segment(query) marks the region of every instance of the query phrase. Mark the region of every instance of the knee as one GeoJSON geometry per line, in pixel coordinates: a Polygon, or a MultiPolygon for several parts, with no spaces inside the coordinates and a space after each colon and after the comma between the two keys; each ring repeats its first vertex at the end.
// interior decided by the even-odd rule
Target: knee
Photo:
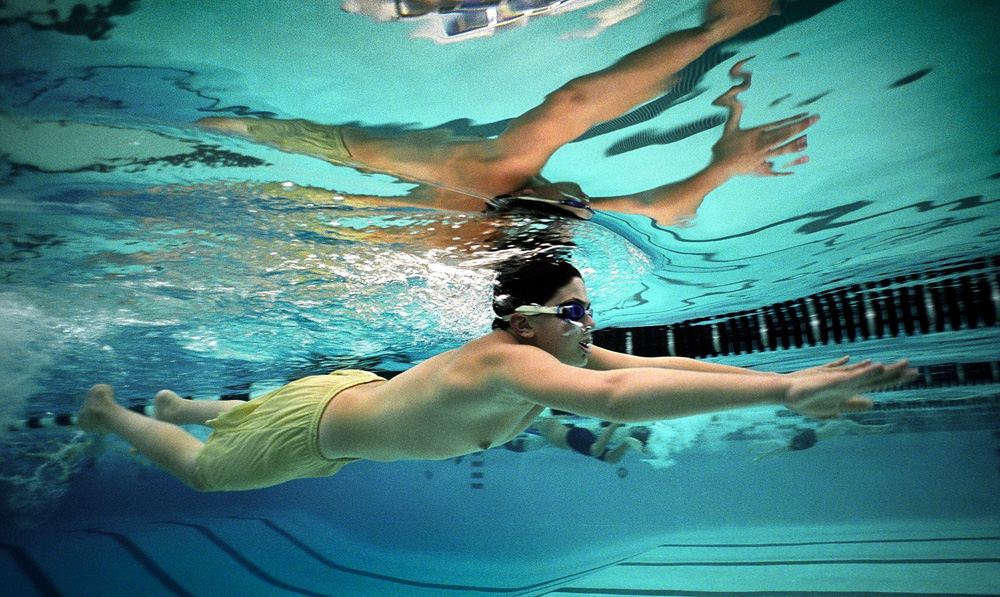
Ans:
{"type": "Polygon", "coordinates": [[[589,93],[586,85],[581,81],[573,80],[558,89],[550,93],[546,98],[546,103],[556,111],[562,113],[572,113],[577,111],[588,103],[589,93]]]}

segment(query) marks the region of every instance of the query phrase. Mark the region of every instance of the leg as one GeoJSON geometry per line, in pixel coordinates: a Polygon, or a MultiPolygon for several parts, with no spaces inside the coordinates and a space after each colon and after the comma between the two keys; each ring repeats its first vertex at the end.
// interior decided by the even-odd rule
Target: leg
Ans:
{"type": "Polygon", "coordinates": [[[774,440],[770,440],[765,444],[777,446],[763,453],[757,454],[753,459],[755,463],[765,458],[776,456],[776,455],[792,451],[790,447],[786,443],[774,440]]]}
{"type": "Polygon", "coordinates": [[[572,449],[567,442],[568,427],[555,418],[540,419],[533,425],[552,446],[566,450],[572,449]]]}
{"type": "Polygon", "coordinates": [[[594,443],[590,446],[590,455],[596,458],[600,458],[605,452],[615,432],[622,425],[619,423],[612,423],[603,429],[603,430],[594,443]]]}
{"type": "Polygon", "coordinates": [[[515,119],[499,139],[502,151],[510,155],[531,156],[539,170],[558,148],[576,138],[595,125],[612,119],[662,94],[671,82],[673,76],[704,53],[710,47],[761,21],[772,12],[772,0],[718,0],[709,7],[705,23],[699,27],[672,33],[627,55],[606,69],[574,79],[548,96],[542,104],[515,119]]]}
{"type": "Polygon", "coordinates": [[[207,128],[211,128],[230,133],[234,133],[249,136],[249,132],[246,123],[246,119],[230,117],[206,117],[198,120],[196,124],[207,128]]]}
{"type": "Polygon", "coordinates": [[[197,424],[203,425],[210,420],[246,402],[239,400],[189,400],[181,397],[169,390],[162,390],[155,395],[154,402],[154,417],[158,420],[177,425],[197,424]]]}
{"type": "Polygon", "coordinates": [[[839,419],[825,424],[816,431],[818,441],[849,434],[874,434],[883,433],[893,426],[891,424],[871,425],[866,425],[857,423],[848,419],[839,419]]]}
{"type": "Polygon", "coordinates": [[[144,416],[121,406],[114,401],[112,388],[102,384],[91,388],[78,415],[78,425],[82,431],[97,433],[116,433],[132,446],[135,450],[186,484],[197,489],[194,471],[195,460],[202,447],[202,442],[176,425],[144,416]]]}
{"type": "Polygon", "coordinates": [[[197,120],[197,125],[230,134],[235,134],[251,138],[257,142],[269,144],[283,151],[315,156],[337,164],[352,162],[350,152],[344,143],[341,126],[321,124],[302,119],[272,119],[217,117],[208,117],[197,120]]]}
{"type": "Polygon", "coordinates": [[[637,451],[641,451],[641,442],[633,438],[627,438],[622,443],[606,453],[604,455],[601,459],[603,461],[610,464],[616,464],[621,461],[624,456],[630,449],[634,449],[637,451]]]}

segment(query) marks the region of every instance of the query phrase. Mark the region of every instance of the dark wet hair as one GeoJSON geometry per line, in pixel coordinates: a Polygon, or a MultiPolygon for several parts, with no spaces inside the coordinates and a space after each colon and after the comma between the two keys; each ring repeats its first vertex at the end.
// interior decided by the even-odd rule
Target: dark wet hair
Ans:
{"type": "Polygon", "coordinates": [[[559,290],[576,278],[582,278],[581,274],[574,266],[564,259],[550,255],[537,255],[508,261],[500,266],[494,288],[493,310],[497,316],[492,325],[492,329],[506,329],[510,323],[500,318],[512,314],[516,308],[528,304],[543,304],[550,300],[559,290]]]}

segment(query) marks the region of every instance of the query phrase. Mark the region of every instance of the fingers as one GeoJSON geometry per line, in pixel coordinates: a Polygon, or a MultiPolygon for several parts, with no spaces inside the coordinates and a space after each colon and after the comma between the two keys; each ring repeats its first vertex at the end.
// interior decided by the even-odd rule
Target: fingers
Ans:
{"type": "Polygon", "coordinates": [[[904,359],[887,366],[879,364],[881,367],[881,381],[886,385],[894,385],[915,379],[917,375],[916,370],[909,367],[909,362],[904,359]]]}
{"type": "Polygon", "coordinates": [[[909,383],[919,378],[920,374],[918,370],[909,366],[909,360],[902,359],[886,368],[887,372],[893,375],[894,379],[890,385],[897,385],[909,383]]]}
{"type": "Polygon", "coordinates": [[[803,415],[824,419],[840,418],[840,413],[849,413],[871,410],[874,406],[874,401],[860,394],[912,381],[918,377],[918,372],[909,366],[909,362],[904,359],[888,365],[866,360],[847,366],[849,358],[843,357],[810,371],[827,370],[820,374],[822,387],[818,392],[805,394],[802,399],[790,403],[789,407],[803,415]]]}
{"type": "MultiPolygon", "coordinates": [[[[873,363],[866,361],[854,365],[843,370],[862,371],[858,379],[868,379],[861,384],[865,391],[888,387],[912,381],[918,376],[917,370],[909,367],[908,361],[902,360],[888,366],[878,363],[873,363]]],[[[839,412],[847,413],[868,411],[873,409],[874,405],[872,399],[859,395],[855,395],[844,400],[835,414],[828,418],[839,418],[839,412]]],[[[845,358],[834,362],[846,362],[845,358]]]]}
{"type": "Polygon", "coordinates": [[[838,369],[839,371],[848,372],[856,371],[868,367],[872,363],[870,359],[866,359],[858,362],[846,367],[842,367],[838,369]]]}
{"type": "MultiPolygon", "coordinates": [[[[793,172],[785,172],[774,170],[775,165],[770,162],[764,162],[761,168],[758,169],[757,174],[760,176],[768,176],[772,177],[779,176],[791,176],[793,172]]],[[[808,163],[810,160],[808,156],[803,155],[788,163],[780,167],[785,168],[789,168],[808,163]]]]}
{"type": "Polygon", "coordinates": [[[755,173],[759,176],[764,177],[772,177],[791,176],[793,172],[783,172],[774,170],[774,164],[770,162],[763,162],[757,169],[755,173]]]}
{"type": "Polygon", "coordinates": [[[774,156],[782,155],[804,151],[808,148],[808,141],[806,135],[802,135],[782,145],[773,148],[768,151],[768,155],[773,157],[774,156]]]}
{"type": "Polygon", "coordinates": [[[780,144],[800,134],[817,122],[820,118],[817,114],[807,118],[803,114],[748,129],[758,133],[763,145],[772,147],[780,144]]]}
{"type": "Polygon", "coordinates": [[[755,130],[762,131],[761,137],[767,146],[773,146],[777,145],[799,135],[818,121],[820,116],[815,115],[810,117],[796,120],[776,126],[778,123],[756,127],[755,130]]]}
{"type": "Polygon", "coordinates": [[[916,379],[920,375],[916,369],[910,368],[908,360],[901,360],[887,366],[881,363],[875,363],[870,365],[858,375],[857,380],[859,387],[866,391],[890,387],[910,382],[916,379]]]}
{"type": "MultiPolygon", "coordinates": [[[[832,361],[824,364],[819,367],[828,369],[833,368],[839,368],[846,364],[850,360],[851,356],[844,356],[832,361]]],[[[857,363],[853,366],[857,367],[857,363]]]]}
{"type": "Polygon", "coordinates": [[[808,113],[801,113],[790,117],[773,122],[760,125],[754,128],[754,130],[771,131],[779,129],[785,126],[799,122],[806,122],[810,120],[814,121],[819,119],[819,115],[814,115],[808,118],[807,119],[808,113]]]}
{"type": "Polygon", "coordinates": [[[821,414],[812,414],[813,418],[817,418],[822,420],[841,419],[841,413],[854,413],[872,410],[874,406],[874,402],[865,396],[857,395],[848,398],[841,402],[837,408],[833,411],[821,414]]]}
{"type": "MultiPolygon", "coordinates": [[[[807,149],[808,145],[806,136],[802,136],[785,144],[772,149],[767,152],[767,157],[772,157],[794,153],[798,153],[807,149]]],[[[810,158],[806,155],[802,155],[780,167],[787,169],[810,162],[810,158]]],[[[762,175],[767,176],[784,176],[791,175],[791,172],[783,172],[775,171],[773,163],[768,163],[768,167],[762,175]]]]}

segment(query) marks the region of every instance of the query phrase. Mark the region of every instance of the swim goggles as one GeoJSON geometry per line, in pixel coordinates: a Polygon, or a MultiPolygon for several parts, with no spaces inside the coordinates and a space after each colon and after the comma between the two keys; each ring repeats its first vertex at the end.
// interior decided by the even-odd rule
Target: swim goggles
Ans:
{"type": "Polygon", "coordinates": [[[488,201],[487,205],[494,210],[504,210],[519,206],[529,207],[533,203],[546,205],[558,208],[579,219],[588,220],[593,216],[594,212],[586,198],[561,193],[564,199],[553,199],[533,196],[505,195],[500,195],[488,201]]]}
{"type": "MultiPolygon", "coordinates": [[[[577,303],[566,303],[566,304],[555,306],[543,306],[535,304],[521,306],[515,309],[513,313],[518,313],[529,316],[544,314],[551,314],[572,323],[577,323],[587,316],[592,316],[593,312],[593,308],[585,308],[581,305],[577,303]]],[[[503,316],[501,320],[508,321],[513,314],[503,316]]]]}

